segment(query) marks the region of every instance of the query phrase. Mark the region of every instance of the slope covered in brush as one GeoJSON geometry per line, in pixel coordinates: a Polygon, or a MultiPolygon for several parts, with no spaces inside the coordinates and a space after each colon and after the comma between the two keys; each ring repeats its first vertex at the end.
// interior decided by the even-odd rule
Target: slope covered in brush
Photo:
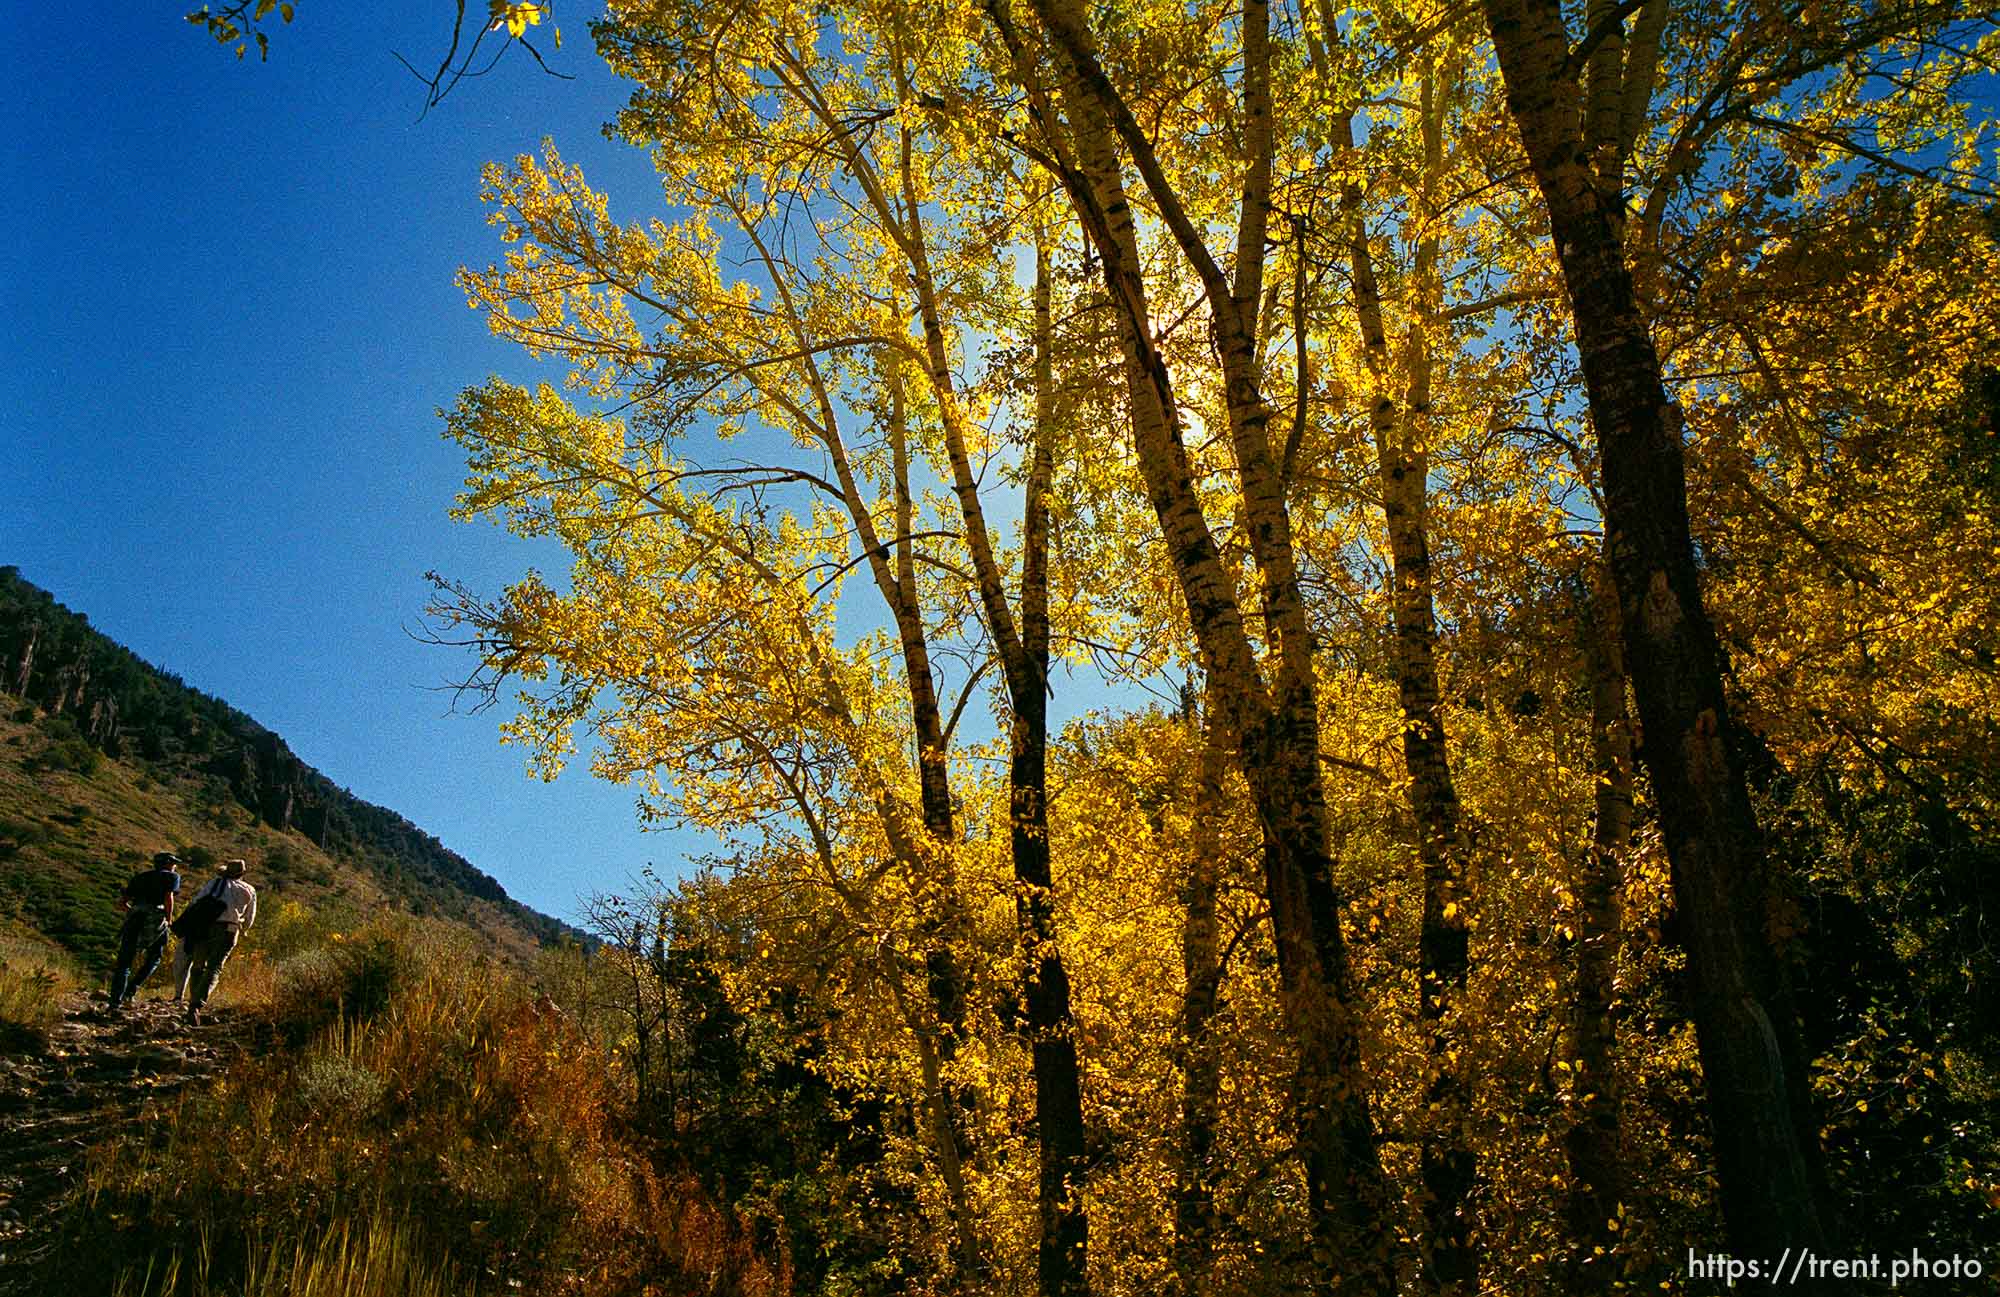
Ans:
{"type": "Polygon", "coordinates": [[[137,657],[9,567],[0,567],[0,695],[5,695],[7,756],[0,759],[0,858],[10,866],[0,877],[0,907],[80,953],[104,953],[115,934],[116,914],[106,902],[130,868],[164,845],[187,849],[196,857],[248,854],[278,889],[347,896],[360,904],[378,901],[511,930],[526,944],[557,938],[563,925],[510,899],[498,882],[402,816],[353,795],[293,754],[284,739],[242,712],[137,657]]]}

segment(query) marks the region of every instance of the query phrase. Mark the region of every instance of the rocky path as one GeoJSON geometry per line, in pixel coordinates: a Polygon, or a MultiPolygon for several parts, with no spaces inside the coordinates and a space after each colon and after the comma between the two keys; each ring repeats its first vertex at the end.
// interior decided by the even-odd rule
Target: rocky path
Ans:
{"type": "Polygon", "coordinates": [[[17,1291],[9,1277],[32,1274],[49,1246],[49,1235],[60,1200],[82,1178],[89,1148],[117,1136],[169,1104],[190,1086],[212,1077],[252,1048],[251,1024],[224,1007],[197,1028],[182,1022],[179,1005],[160,999],[142,999],[115,1016],[104,1011],[102,994],[71,997],[45,1051],[0,1053],[0,1295],[17,1291]]]}

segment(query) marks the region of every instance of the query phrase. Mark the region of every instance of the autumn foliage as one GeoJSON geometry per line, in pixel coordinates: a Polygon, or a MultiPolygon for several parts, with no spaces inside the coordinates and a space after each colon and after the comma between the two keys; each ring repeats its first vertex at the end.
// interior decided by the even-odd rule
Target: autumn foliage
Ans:
{"type": "Polygon", "coordinates": [[[1946,6],[1511,3],[1348,12],[1327,5],[705,4],[612,4],[597,44],[633,89],[614,130],[657,164],[664,204],[621,214],[551,145],[484,175],[502,259],[461,276],[471,306],[560,377],[469,387],[445,419],[470,464],[458,511],[561,546],[572,566],[488,592],[438,578],[432,631],[472,650],[471,690],[517,704],[504,730],[545,778],[576,757],[637,793],[642,817],[705,827],[723,845],[682,883],[606,904],[603,1046],[643,1065],[654,1131],[734,1210],[755,1216],[810,1290],[1142,1293],[1690,1291],[1688,1249],[1978,1250],[1995,1242],[1993,941],[1996,489],[1991,128],[1968,87],[1994,47],[1990,26],[1946,6]],[[745,1138],[732,1111],[787,1136],[745,1138]]]}

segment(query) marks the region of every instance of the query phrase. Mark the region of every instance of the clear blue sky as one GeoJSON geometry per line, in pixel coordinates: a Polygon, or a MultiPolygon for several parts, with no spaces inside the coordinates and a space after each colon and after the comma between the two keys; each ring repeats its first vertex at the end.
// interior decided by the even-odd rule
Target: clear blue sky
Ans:
{"type": "Polygon", "coordinates": [[[600,136],[624,95],[593,54],[580,6],[565,6],[564,82],[541,75],[518,53],[417,121],[423,90],[391,55],[435,60],[448,38],[449,0],[369,7],[300,2],[291,28],[274,28],[269,63],[238,62],[163,2],[78,10],[28,5],[10,18],[0,282],[6,400],[0,407],[0,558],[141,655],[279,731],[299,755],[357,794],[408,816],[542,911],[572,916],[578,894],[617,887],[649,860],[671,873],[699,842],[637,831],[630,794],[575,771],[551,787],[525,777],[519,753],[497,745],[498,715],[452,716],[434,687],[465,663],[412,640],[431,568],[494,592],[532,561],[560,572],[562,557],[444,517],[464,470],[434,411],[490,372],[525,380],[535,372],[517,352],[491,339],[451,282],[455,268],[497,255],[476,194],[481,163],[532,150],[547,135],[629,214],[659,206],[646,158],[600,136]]]}

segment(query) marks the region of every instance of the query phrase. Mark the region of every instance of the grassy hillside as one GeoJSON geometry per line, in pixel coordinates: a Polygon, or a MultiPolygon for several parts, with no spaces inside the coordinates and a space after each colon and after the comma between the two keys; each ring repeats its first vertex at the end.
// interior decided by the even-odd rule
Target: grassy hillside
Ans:
{"type": "Polygon", "coordinates": [[[235,806],[214,801],[204,783],[187,774],[103,758],[65,759],[66,727],[44,716],[23,722],[19,708],[0,727],[0,912],[86,958],[108,957],[121,920],[114,901],[125,879],[159,850],[176,850],[201,873],[206,862],[241,855],[253,864],[253,880],[262,887],[321,903],[339,898],[364,907],[383,903],[382,891],[358,871],[343,870],[313,844],[294,833],[274,834],[235,806]]]}
{"type": "MultiPolygon", "coordinates": [[[[0,918],[38,932],[90,963],[109,961],[121,916],[114,903],[123,882],[158,850],[173,850],[190,863],[189,879],[206,876],[212,863],[238,855],[250,862],[250,878],[268,898],[298,901],[317,911],[446,910],[393,892],[364,851],[327,851],[297,831],[275,831],[217,789],[215,780],[160,762],[78,758],[72,730],[59,719],[19,707],[0,723],[0,918]]],[[[534,949],[541,934],[518,922],[510,910],[483,898],[463,897],[447,911],[522,954],[534,949]]]]}
{"type": "Polygon", "coordinates": [[[487,933],[504,947],[523,952],[566,934],[563,925],[510,899],[497,882],[396,813],[357,799],[293,755],[282,738],[226,703],[191,688],[110,640],[10,568],[0,567],[0,923],[15,921],[90,961],[108,957],[117,929],[116,895],[124,880],[160,849],[175,850],[201,875],[216,861],[238,856],[250,861],[252,880],[281,898],[360,911],[388,908],[454,919],[487,933]]]}

